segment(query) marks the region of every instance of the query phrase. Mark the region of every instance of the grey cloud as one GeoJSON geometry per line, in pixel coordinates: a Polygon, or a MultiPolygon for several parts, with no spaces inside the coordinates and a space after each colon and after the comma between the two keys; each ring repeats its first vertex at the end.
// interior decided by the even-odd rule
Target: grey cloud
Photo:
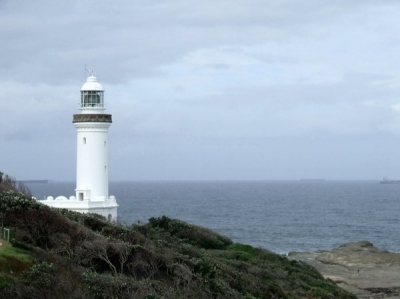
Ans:
{"type": "Polygon", "coordinates": [[[396,1],[337,1],[326,3],[315,0],[298,2],[288,1],[178,1],[122,1],[118,3],[107,1],[32,2],[0,1],[0,106],[3,116],[0,120],[1,156],[13,155],[24,158],[0,161],[4,171],[17,176],[74,179],[75,156],[75,129],[71,122],[72,114],[78,113],[79,90],[84,81],[84,64],[93,69],[106,89],[107,112],[113,113],[114,121],[110,129],[110,165],[115,178],[160,179],[179,178],[261,179],[310,177],[353,178],[396,177],[393,162],[385,160],[383,144],[387,144],[387,153],[398,145],[397,140],[400,129],[399,112],[392,108],[399,104],[398,14],[400,7],[396,1]],[[383,165],[391,170],[385,174],[383,165]]]}

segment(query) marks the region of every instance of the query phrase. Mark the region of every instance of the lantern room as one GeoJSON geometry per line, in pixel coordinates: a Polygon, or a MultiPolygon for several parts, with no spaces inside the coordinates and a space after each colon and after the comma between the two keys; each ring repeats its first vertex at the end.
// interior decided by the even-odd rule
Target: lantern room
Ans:
{"type": "Polygon", "coordinates": [[[86,83],[82,86],[81,91],[81,105],[80,110],[82,110],[82,113],[100,113],[105,110],[104,105],[104,90],[101,84],[100,84],[95,76],[91,76],[87,78],[86,83]]]}

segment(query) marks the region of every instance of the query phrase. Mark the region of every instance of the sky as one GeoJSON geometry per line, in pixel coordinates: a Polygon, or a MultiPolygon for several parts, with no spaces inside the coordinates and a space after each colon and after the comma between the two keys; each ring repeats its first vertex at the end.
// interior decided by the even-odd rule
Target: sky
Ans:
{"type": "Polygon", "coordinates": [[[113,122],[109,130],[109,180],[290,180],[322,178],[329,180],[379,180],[386,176],[392,179],[400,179],[400,20],[400,1],[355,0],[351,1],[290,0],[224,0],[212,1],[172,0],[168,1],[150,0],[93,1],[89,0],[51,1],[0,0],[0,170],[20,179],[76,180],[76,130],[72,123],[72,114],[79,113],[80,89],[86,80],[85,67],[92,70],[105,89],[106,113],[112,114],[113,122]]]}

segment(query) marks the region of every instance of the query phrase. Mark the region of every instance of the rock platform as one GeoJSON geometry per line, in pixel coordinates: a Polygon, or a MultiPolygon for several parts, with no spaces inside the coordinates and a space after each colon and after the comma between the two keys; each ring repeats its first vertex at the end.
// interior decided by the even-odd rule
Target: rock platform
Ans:
{"type": "Polygon", "coordinates": [[[367,241],[348,243],[341,246],[330,251],[320,251],[308,253],[300,252],[289,252],[288,258],[305,262],[315,268],[326,278],[335,282],[341,287],[351,292],[361,299],[400,299],[400,254],[381,250],[373,246],[373,244],[367,241]]]}

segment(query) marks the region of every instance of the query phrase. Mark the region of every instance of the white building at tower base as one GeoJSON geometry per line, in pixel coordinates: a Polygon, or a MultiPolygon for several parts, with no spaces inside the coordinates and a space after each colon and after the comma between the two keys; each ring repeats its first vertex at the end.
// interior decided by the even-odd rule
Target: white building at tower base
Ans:
{"type": "Polygon", "coordinates": [[[117,211],[118,205],[114,196],[110,196],[109,198],[102,200],[97,201],[88,199],[79,200],[75,196],[71,196],[68,198],[64,196],[59,196],[55,198],[49,195],[45,200],[41,200],[40,202],[54,208],[66,209],[77,212],[84,213],[93,213],[101,215],[105,217],[110,221],[116,222],[117,218],[117,211]]]}

